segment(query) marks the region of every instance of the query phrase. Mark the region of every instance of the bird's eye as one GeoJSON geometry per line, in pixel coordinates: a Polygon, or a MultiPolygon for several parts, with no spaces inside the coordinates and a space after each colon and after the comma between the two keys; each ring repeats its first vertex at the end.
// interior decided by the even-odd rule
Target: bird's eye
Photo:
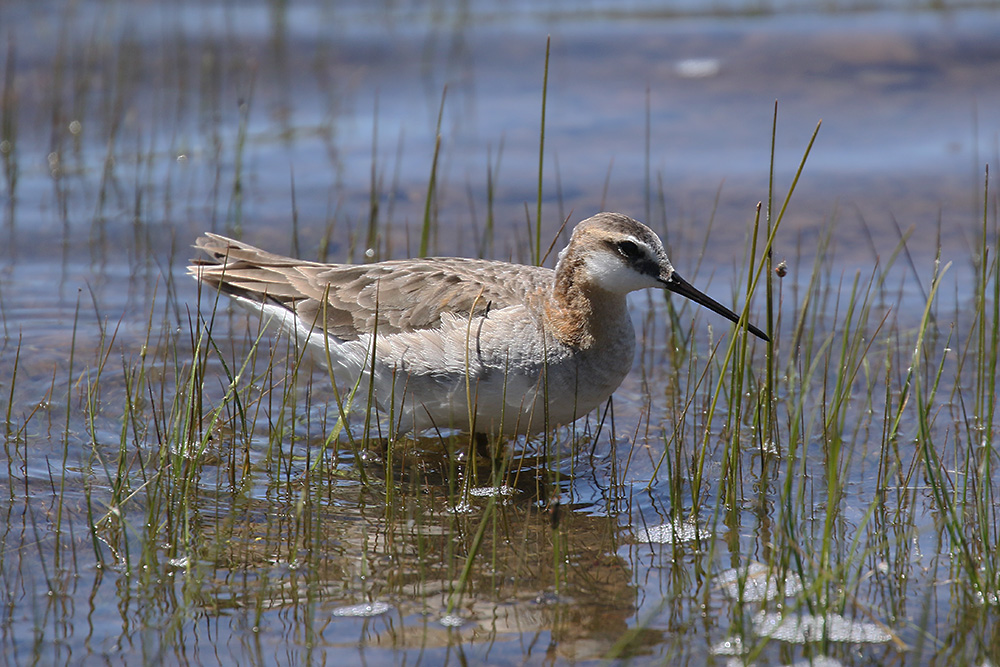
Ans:
{"type": "Polygon", "coordinates": [[[617,250],[626,258],[630,260],[638,260],[642,255],[641,251],[634,242],[628,240],[624,240],[617,243],[617,250]]]}

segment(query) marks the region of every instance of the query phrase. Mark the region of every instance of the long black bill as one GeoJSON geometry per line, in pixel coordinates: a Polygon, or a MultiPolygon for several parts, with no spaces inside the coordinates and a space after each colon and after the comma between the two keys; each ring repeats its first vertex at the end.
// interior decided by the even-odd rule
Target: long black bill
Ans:
{"type": "MultiPolygon", "coordinates": [[[[669,279],[663,282],[664,287],[670,291],[685,297],[703,306],[735,323],[739,323],[739,317],[731,310],[700,291],[682,278],[676,273],[672,273],[669,279]]],[[[752,334],[765,341],[771,340],[763,331],[751,324],[747,323],[747,328],[752,334]]]]}

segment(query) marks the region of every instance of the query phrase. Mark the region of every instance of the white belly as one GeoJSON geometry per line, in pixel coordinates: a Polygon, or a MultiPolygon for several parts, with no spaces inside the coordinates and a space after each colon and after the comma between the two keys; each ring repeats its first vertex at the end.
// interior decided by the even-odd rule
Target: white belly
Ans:
{"type": "Polygon", "coordinates": [[[314,330],[308,331],[287,309],[265,305],[269,318],[307,344],[322,363],[329,359],[336,381],[343,386],[359,386],[359,396],[366,396],[370,381],[383,418],[392,415],[399,432],[450,429],[509,435],[534,433],[576,420],[603,403],[620,384],[631,367],[635,345],[634,332],[629,318],[612,324],[610,344],[586,351],[572,349],[543,334],[538,322],[513,308],[470,322],[453,318],[440,328],[380,336],[375,346],[375,364],[371,362],[372,340],[368,334],[355,341],[343,341],[314,330]]]}

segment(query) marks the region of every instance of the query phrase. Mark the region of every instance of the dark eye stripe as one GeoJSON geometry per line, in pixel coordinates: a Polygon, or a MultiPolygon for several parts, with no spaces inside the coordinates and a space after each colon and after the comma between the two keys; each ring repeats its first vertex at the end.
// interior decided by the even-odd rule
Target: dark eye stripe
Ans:
{"type": "Polygon", "coordinates": [[[633,241],[624,240],[617,243],[617,248],[620,253],[627,258],[634,261],[644,257],[644,254],[633,241]]]}
{"type": "Polygon", "coordinates": [[[659,262],[650,256],[645,248],[640,246],[634,242],[629,240],[622,240],[611,244],[629,263],[633,269],[641,273],[654,277],[658,277],[662,271],[659,262]]]}

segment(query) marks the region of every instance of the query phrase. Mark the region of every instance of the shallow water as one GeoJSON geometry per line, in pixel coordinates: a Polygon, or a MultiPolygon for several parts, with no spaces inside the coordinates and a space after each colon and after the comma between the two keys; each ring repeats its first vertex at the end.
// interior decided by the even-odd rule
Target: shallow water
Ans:
{"type": "MultiPolygon", "coordinates": [[[[852,589],[843,598],[804,556],[791,577],[760,570],[788,534],[777,500],[787,474],[803,481],[799,526],[807,555],[826,521],[825,439],[807,432],[804,475],[748,447],[742,454],[742,496],[734,502],[710,483],[695,522],[689,522],[693,450],[716,376],[708,351],[729,326],[702,312],[693,323],[692,352],[674,351],[666,305],[657,294],[633,299],[641,351],[606,423],[596,414],[545,442],[512,444],[514,472],[495,478],[489,458],[420,440],[356,458],[342,440],[326,447],[337,414],[332,389],[312,366],[286,381],[288,349],[264,337],[241,405],[209,419],[258,335],[252,317],[220,310],[203,372],[204,401],[187,413],[175,405],[197,350],[198,315],[212,312],[184,271],[193,239],[207,229],[233,234],[274,251],[339,261],[408,256],[418,249],[440,112],[441,125],[432,246],[435,253],[530,261],[528,222],[536,207],[544,41],[551,36],[545,139],[542,239],[601,209],[621,210],[662,232],[679,273],[724,302],[738,292],[756,203],[766,199],[774,101],[779,107],[775,153],[776,196],[784,197],[816,122],[824,122],[774,246],[791,271],[782,284],[783,354],[794,357],[791,322],[819,252],[833,289],[888,262],[905,234],[908,257],[892,266],[867,330],[886,312],[905,331],[919,322],[938,250],[953,265],[936,311],[947,334],[949,317],[967,328],[973,247],[982,224],[984,163],[1000,163],[1000,12],[989,7],[917,9],[905,1],[872,7],[789,2],[650,5],[593,4],[586,12],[560,4],[464,2],[458,8],[340,3],[254,4],[5,3],[0,9],[4,33],[0,262],[0,396],[9,396],[4,457],[1,642],[13,662],[297,663],[311,661],[522,663],[621,660],[723,664],[756,641],[758,665],[831,657],[841,664],[997,663],[996,600],[977,607],[942,535],[924,478],[901,474],[894,498],[872,511],[880,465],[878,401],[853,407],[842,428],[853,444],[834,538],[852,589]],[[190,450],[160,451],[161,435],[190,417],[190,450]],[[753,600],[731,582],[749,571],[767,595],[753,600]],[[198,466],[197,486],[185,488],[184,466],[198,466]],[[787,597],[784,621],[768,606],[787,597]]],[[[726,435],[707,447],[706,480],[724,475],[726,435]]],[[[950,444],[962,405],[950,395],[935,426],[950,444]]],[[[821,303],[819,328],[843,322],[846,301],[821,303]]],[[[914,425],[905,425],[900,460],[911,461],[914,425]]]]}

